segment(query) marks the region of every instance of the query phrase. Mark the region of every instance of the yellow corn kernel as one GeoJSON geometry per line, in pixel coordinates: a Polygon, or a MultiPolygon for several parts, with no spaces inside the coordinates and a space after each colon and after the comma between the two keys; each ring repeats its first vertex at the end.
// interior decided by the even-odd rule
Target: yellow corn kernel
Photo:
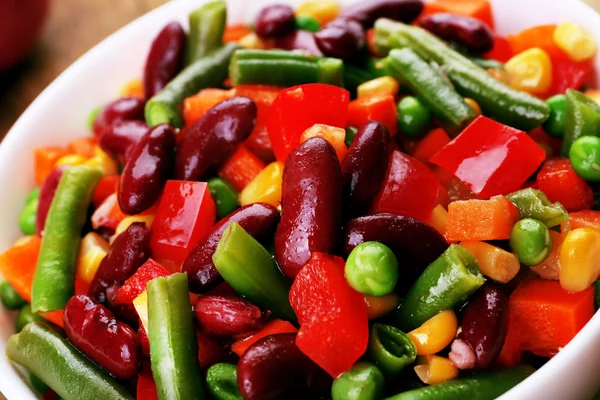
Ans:
{"type": "Polygon", "coordinates": [[[91,283],[99,267],[102,260],[106,255],[109,249],[109,245],[106,240],[96,233],[90,231],[81,241],[77,259],[76,274],[77,278],[87,283],[91,283]]]}
{"type": "Polygon", "coordinates": [[[507,283],[516,276],[520,269],[520,263],[515,255],[500,248],[484,242],[472,241],[460,242],[460,245],[470,251],[476,259],[483,275],[496,281],[502,283],[507,283]]]}
{"type": "Polygon", "coordinates": [[[274,41],[271,39],[263,39],[259,37],[253,32],[246,35],[239,40],[239,45],[247,49],[262,50],[270,49],[274,47],[274,41]]]}
{"type": "Polygon", "coordinates": [[[84,164],[87,160],[84,156],[76,154],[69,154],[60,158],[56,161],[55,166],[56,167],[64,165],[74,166],[84,164]]]}
{"type": "Polygon", "coordinates": [[[147,295],[147,291],[144,291],[133,300],[133,305],[146,332],[149,333],[148,320],[148,314],[147,295]]]}
{"type": "Polygon", "coordinates": [[[312,137],[319,137],[328,141],[332,146],[336,152],[338,159],[341,165],[347,152],[347,148],[345,142],[345,137],[346,133],[344,129],[324,124],[314,124],[303,132],[300,138],[300,144],[312,137]]]}
{"type": "Polygon", "coordinates": [[[100,148],[99,146],[94,146],[94,156],[83,163],[85,165],[102,169],[102,170],[106,176],[119,174],[117,162],[100,148]]]}
{"type": "Polygon", "coordinates": [[[491,68],[486,70],[490,76],[503,83],[508,84],[509,82],[509,78],[508,74],[505,69],[501,68],[491,68]]]}
{"type": "Polygon", "coordinates": [[[277,208],[280,204],[282,185],[282,178],[284,166],[282,162],[277,161],[269,164],[241,191],[239,199],[242,206],[259,202],[263,202],[271,205],[277,208]]]}
{"type": "Polygon", "coordinates": [[[434,355],[427,355],[429,356],[417,357],[417,364],[414,369],[420,380],[424,383],[430,385],[434,385],[458,377],[459,371],[448,358],[446,358],[434,355]]]}
{"type": "Polygon", "coordinates": [[[133,216],[129,216],[120,221],[116,228],[115,233],[111,238],[111,243],[114,239],[114,238],[127,229],[132,223],[137,222],[144,222],[148,228],[151,227],[154,217],[154,215],[135,215],[133,216]]]}
{"type": "Polygon", "coordinates": [[[589,288],[592,283],[597,279],[600,272],[600,232],[590,228],[577,228],[568,233],[563,242],[560,252],[560,265],[559,278],[562,288],[571,292],[579,292],[589,288]]]}
{"type": "Polygon", "coordinates": [[[585,95],[599,105],[600,105],[600,90],[598,89],[589,89],[584,92],[585,95]]]}
{"type": "Polygon", "coordinates": [[[340,4],[334,0],[308,0],[298,6],[295,11],[295,16],[304,16],[311,17],[318,21],[322,26],[336,19],[340,12],[341,8],[340,4]]]}
{"type": "Polygon", "coordinates": [[[552,63],[547,53],[543,50],[539,48],[531,48],[514,56],[505,64],[505,68],[509,75],[509,83],[513,88],[535,94],[540,94],[545,92],[549,89],[552,78],[552,63]]]}
{"type": "Polygon", "coordinates": [[[478,104],[474,99],[470,98],[464,98],[465,102],[475,111],[477,115],[481,115],[482,113],[480,106],[478,104]]]}
{"type": "Polygon", "coordinates": [[[400,298],[398,294],[394,293],[389,294],[384,296],[376,297],[372,296],[364,295],[364,301],[366,305],[367,309],[368,319],[371,320],[379,318],[389,313],[398,307],[400,303],[400,298]]]}
{"type": "Polygon", "coordinates": [[[456,335],[458,324],[454,311],[450,310],[446,310],[436,315],[428,320],[420,326],[407,334],[415,345],[418,356],[431,355],[435,354],[442,350],[452,342],[456,335]]]}
{"type": "Polygon", "coordinates": [[[437,230],[440,234],[445,235],[448,213],[446,209],[439,203],[433,210],[429,220],[427,223],[432,227],[437,230]]]}
{"type": "Polygon", "coordinates": [[[358,98],[370,97],[375,96],[389,95],[396,96],[399,90],[399,85],[397,81],[393,78],[389,76],[384,76],[363,83],[358,86],[357,90],[357,94],[358,98]]]}
{"type": "Polygon", "coordinates": [[[553,35],[553,40],[556,45],[568,55],[571,60],[579,62],[592,58],[596,52],[596,44],[594,38],[585,30],[579,25],[569,22],[565,22],[556,26],[553,35]]]}
{"type": "Polygon", "coordinates": [[[144,98],[144,92],[143,83],[141,79],[133,79],[128,82],[121,88],[120,92],[120,96],[125,97],[131,97],[144,98]]]}

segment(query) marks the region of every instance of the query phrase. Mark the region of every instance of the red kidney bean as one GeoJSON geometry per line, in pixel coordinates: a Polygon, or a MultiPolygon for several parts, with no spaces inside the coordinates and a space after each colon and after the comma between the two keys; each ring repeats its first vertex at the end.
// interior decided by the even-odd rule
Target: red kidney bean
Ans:
{"type": "Polygon", "coordinates": [[[142,351],[142,352],[146,357],[150,357],[150,349],[149,340],[145,329],[141,322],[140,321],[139,326],[137,333],[138,340],[140,344],[142,351]]]}
{"type": "Polygon", "coordinates": [[[341,225],[342,183],[340,166],[334,149],[326,140],[316,137],[307,140],[295,149],[288,157],[284,166],[282,188],[282,210],[281,221],[277,228],[274,241],[275,257],[283,273],[293,279],[302,267],[309,261],[313,252],[331,252],[336,245],[341,225]]]}
{"type": "Polygon", "coordinates": [[[346,60],[353,60],[360,59],[364,54],[367,48],[366,34],[361,24],[354,20],[338,18],[324,26],[314,35],[317,45],[324,55],[339,58],[346,60]]]}
{"type": "Polygon", "coordinates": [[[262,312],[259,307],[244,299],[234,296],[205,295],[200,297],[194,305],[194,311],[198,322],[203,332],[219,336],[232,336],[246,333],[260,329],[264,325],[265,319],[262,312]]]}
{"type": "Polygon", "coordinates": [[[149,53],[147,57],[144,71],[143,82],[145,98],[148,99],[164,88],[169,81],[180,71],[186,38],[186,33],[178,22],[171,22],[162,29],[152,42],[149,53]]]}
{"type": "Polygon", "coordinates": [[[403,270],[399,275],[403,278],[398,281],[398,290],[406,291],[430,263],[439,257],[447,249],[448,244],[442,235],[433,228],[418,220],[408,217],[385,213],[356,218],[348,222],[344,229],[344,252],[347,256],[358,244],[369,241],[378,241],[389,247],[395,254],[403,270]]]}
{"type": "Polygon", "coordinates": [[[302,50],[316,56],[324,56],[316,42],[314,33],[304,30],[297,30],[281,38],[278,38],[275,42],[275,47],[286,50],[302,50]]]}
{"type": "Polygon", "coordinates": [[[255,26],[255,31],[257,35],[263,38],[273,38],[283,36],[295,30],[295,16],[293,8],[288,5],[280,4],[274,4],[263,8],[256,19],[255,26]]]}
{"type": "Polygon", "coordinates": [[[213,288],[223,281],[222,278],[212,262],[212,258],[222,234],[231,221],[239,224],[251,235],[259,241],[263,239],[271,236],[279,219],[279,211],[273,206],[263,203],[254,203],[240,208],[217,223],[213,228],[212,232],[202,241],[197,244],[192,251],[183,264],[182,268],[182,272],[187,272],[190,290],[195,293],[203,293],[213,288]]]}
{"type": "Polygon", "coordinates": [[[423,11],[424,5],[422,0],[371,0],[373,1],[357,2],[346,8],[340,13],[340,17],[345,18],[353,19],[361,23],[367,29],[372,27],[377,19],[382,17],[405,22],[410,23],[423,11]]]}
{"type": "Polygon", "coordinates": [[[261,400],[319,398],[330,390],[331,378],[311,360],[299,350],[295,343],[296,333],[286,333],[267,336],[261,339],[248,348],[239,360],[237,368],[237,377],[238,387],[242,396],[246,400],[261,400]]]}
{"type": "Polygon", "coordinates": [[[422,28],[427,30],[444,40],[456,43],[465,47],[469,50],[478,53],[483,53],[491,50],[493,46],[493,34],[490,28],[483,22],[474,18],[448,13],[436,13],[420,19],[419,24],[422,28]]]}
{"type": "Polygon", "coordinates": [[[64,170],[68,168],[66,165],[57,167],[51,171],[44,181],[41,187],[39,196],[38,205],[36,213],[36,234],[40,236],[42,235],[44,229],[47,216],[53,199],[64,170]]]}
{"type": "Polygon", "coordinates": [[[145,122],[136,120],[124,120],[118,121],[105,129],[102,135],[99,139],[99,145],[103,150],[123,164],[125,164],[130,152],[141,139],[150,129],[145,122]]]}
{"type": "Polygon", "coordinates": [[[115,318],[112,312],[85,295],[78,295],[71,298],[65,307],[64,316],[64,326],[68,339],[78,348],[95,362],[117,378],[126,380],[135,377],[139,370],[142,357],[135,331],[115,318]]]}
{"type": "Polygon", "coordinates": [[[93,130],[96,137],[100,137],[103,134],[104,130],[117,121],[126,120],[144,120],[144,110],[145,104],[142,99],[135,97],[123,97],[105,105],[98,115],[96,117],[93,124],[93,130]]]}
{"type": "Polygon", "coordinates": [[[218,363],[223,362],[228,358],[228,352],[224,347],[217,339],[203,332],[197,331],[198,353],[199,364],[201,369],[205,370],[218,363]]]}
{"type": "Polygon", "coordinates": [[[508,297],[498,285],[491,282],[486,282],[471,298],[467,304],[463,309],[461,321],[461,331],[458,338],[464,340],[471,348],[474,351],[476,358],[474,369],[485,369],[494,361],[500,352],[506,336],[508,319],[508,297]]]}
{"type": "MultiPolygon", "coordinates": [[[[107,289],[115,286],[119,286],[136,272],[139,267],[150,257],[150,244],[151,230],[142,222],[134,222],[123,232],[115,238],[108,253],[102,260],[90,287],[89,295],[102,304],[114,299],[108,299],[107,289]]],[[[109,292],[113,298],[116,290],[111,290],[109,292]]]]}
{"type": "Polygon", "coordinates": [[[370,207],[385,177],[388,164],[382,161],[388,158],[388,145],[391,140],[386,126],[376,121],[371,121],[364,125],[357,133],[342,163],[342,171],[344,190],[344,198],[347,202],[345,206],[349,216],[356,216],[365,214],[370,207]]]}
{"type": "Polygon", "coordinates": [[[176,134],[173,128],[165,123],[151,129],[138,143],[132,150],[122,173],[118,190],[118,199],[120,208],[125,214],[134,215],[142,212],[149,208],[158,200],[172,167],[176,134]]]}
{"type": "Polygon", "coordinates": [[[191,126],[180,142],[175,161],[175,178],[182,180],[198,180],[205,176],[209,171],[226,161],[234,152],[238,144],[245,140],[253,130],[257,113],[257,107],[251,99],[237,96],[226,100],[214,106],[199,120],[191,126]]]}

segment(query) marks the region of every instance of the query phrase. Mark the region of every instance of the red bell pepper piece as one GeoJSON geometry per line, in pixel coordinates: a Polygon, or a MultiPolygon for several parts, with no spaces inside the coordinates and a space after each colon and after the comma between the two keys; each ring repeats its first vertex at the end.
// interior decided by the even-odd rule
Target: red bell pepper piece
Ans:
{"type": "Polygon", "coordinates": [[[130,278],[125,281],[123,286],[118,291],[115,301],[116,304],[125,304],[130,303],[138,296],[146,290],[147,283],[155,278],[168,276],[170,273],[166,268],[152,259],[148,259],[130,278]]]}
{"type": "Polygon", "coordinates": [[[344,276],[344,259],[322,253],[314,253],[308,263],[300,270],[291,288],[289,296],[291,305],[298,317],[300,328],[296,341],[299,349],[334,378],[346,371],[361,357],[367,348],[369,333],[367,310],[363,297],[349,286],[344,276]]]}
{"type": "Polygon", "coordinates": [[[600,231],[600,211],[590,210],[584,210],[576,212],[569,213],[571,229],[574,229],[586,227],[600,231]]]}
{"type": "Polygon", "coordinates": [[[441,12],[462,15],[478,19],[485,23],[493,30],[494,28],[494,21],[489,0],[433,0],[425,2],[425,7],[420,17],[421,18],[428,15],[441,12]]]}
{"type": "Polygon", "coordinates": [[[235,342],[231,346],[231,351],[241,357],[246,350],[253,344],[264,337],[276,334],[287,333],[294,333],[298,331],[290,322],[277,319],[272,319],[259,331],[235,342]]]}
{"type": "Polygon", "coordinates": [[[266,166],[259,157],[250,151],[243,145],[239,145],[234,153],[220,168],[218,174],[233,185],[239,192],[262,171],[266,166]]]}
{"type": "Polygon", "coordinates": [[[437,201],[439,188],[438,179],[432,171],[420,161],[398,151],[393,151],[386,176],[378,194],[372,206],[372,213],[391,213],[399,215],[408,216],[424,221],[428,220],[437,201]]]}
{"type": "Polygon", "coordinates": [[[156,386],[149,363],[145,361],[142,365],[142,368],[138,376],[137,384],[137,388],[136,399],[141,400],[158,400],[158,396],[156,386]]]}
{"type": "Polygon", "coordinates": [[[412,149],[411,153],[413,157],[425,163],[429,162],[429,159],[434,155],[442,148],[450,142],[450,138],[443,128],[436,128],[431,131],[424,137],[417,142],[412,149]]]}
{"type": "Polygon", "coordinates": [[[544,192],[550,201],[554,202],[558,201],[570,212],[585,209],[589,209],[594,203],[594,194],[592,190],[585,180],[578,175],[573,169],[568,159],[553,159],[545,162],[541,169],[538,173],[536,181],[540,190],[544,192]]]}
{"type": "Polygon", "coordinates": [[[162,263],[172,263],[177,265],[183,261],[194,246],[210,232],[216,218],[216,207],[205,182],[196,182],[169,180],[166,184],[152,226],[151,248],[154,258],[162,263]]]}
{"type": "Polygon", "coordinates": [[[348,125],[357,127],[361,127],[368,122],[373,120],[378,121],[386,125],[391,136],[397,135],[397,114],[394,96],[390,95],[378,96],[359,98],[350,102],[348,108],[348,125]]]}
{"type": "Polygon", "coordinates": [[[115,230],[119,224],[126,216],[121,210],[119,206],[116,193],[113,193],[106,198],[94,212],[91,218],[92,226],[95,230],[102,228],[107,228],[111,230],[115,230]]]}
{"type": "Polygon", "coordinates": [[[557,94],[561,94],[565,93],[567,89],[572,89],[579,90],[593,73],[593,64],[589,61],[576,62],[571,60],[565,55],[551,56],[552,66],[552,79],[550,87],[543,97],[550,97],[557,94]]]}
{"type": "Polygon", "coordinates": [[[476,194],[482,198],[487,198],[497,195],[509,193],[518,189],[537,169],[546,157],[546,153],[539,145],[523,132],[495,121],[483,116],[479,116],[457,137],[432,157],[430,161],[451,173],[461,180],[476,194]]]}
{"type": "Polygon", "coordinates": [[[95,207],[99,207],[111,194],[117,192],[120,179],[120,175],[111,175],[109,176],[104,176],[99,182],[93,194],[92,201],[95,207]]]}
{"type": "Polygon", "coordinates": [[[493,49],[483,55],[485,58],[492,59],[499,61],[504,63],[510,59],[514,54],[513,50],[509,42],[506,38],[498,36],[494,36],[493,49]]]}
{"type": "Polygon", "coordinates": [[[528,135],[546,151],[548,158],[552,155],[559,155],[561,151],[562,145],[562,139],[550,137],[540,126],[528,132],[528,135]]]}
{"type": "Polygon", "coordinates": [[[305,84],[283,90],[274,101],[267,117],[267,124],[269,135],[277,161],[284,161],[292,150],[300,144],[300,137],[305,130],[315,124],[324,124],[341,128],[345,128],[347,124],[349,94],[347,90],[334,86],[323,84],[305,84]]]}
{"type": "Polygon", "coordinates": [[[223,43],[233,42],[237,42],[243,37],[252,32],[249,26],[245,24],[230,24],[232,25],[227,25],[223,34],[223,43]]]}

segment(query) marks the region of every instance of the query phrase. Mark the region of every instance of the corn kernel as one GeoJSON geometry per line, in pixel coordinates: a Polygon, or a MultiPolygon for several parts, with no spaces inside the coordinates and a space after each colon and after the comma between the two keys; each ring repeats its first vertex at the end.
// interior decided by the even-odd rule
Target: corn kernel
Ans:
{"type": "Polygon", "coordinates": [[[483,275],[496,281],[502,283],[507,283],[516,276],[520,269],[520,263],[515,255],[500,248],[484,242],[472,241],[460,242],[460,245],[470,251],[476,259],[483,275]]]}
{"type": "Polygon", "coordinates": [[[253,32],[246,35],[239,40],[239,45],[247,49],[262,50],[270,49],[274,47],[274,41],[270,39],[263,39],[259,37],[253,32]]]}
{"type": "Polygon", "coordinates": [[[146,332],[149,333],[148,320],[148,314],[147,295],[147,291],[144,291],[133,300],[133,305],[146,332]]]}
{"type": "Polygon", "coordinates": [[[573,230],[567,234],[560,250],[560,265],[559,278],[561,286],[566,290],[572,292],[579,292],[589,288],[592,283],[597,279],[600,272],[600,232],[590,228],[579,228],[573,230]]]}
{"type": "Polygon", "coordinates": [[[64,165],[73,166],[80,165],[85,163],[87,159],[84,157],[80,155],[76,154],[69,154],[60,158],[55,162],[54,166],[56,167],[64,165]]]}
{"type": "Polygon", "coordinates": [[[505,68],[509,75],[509,82],[512,87],[518,90],[522,90],[534,94],[540,94],[545,92],[549,89],[552,78],[552,63],[547,53],[543,50],[539,48],[531,48],[513,57],[505,64],[505,68]]]}
{"type": "Polygon", "coordinates": [[[346,133],[344,129],[323,124],[315,124],[303,132],[300,139],[300,143],[302,143],[308,139],[314,137],[320,137],[328,141],[332,145],[336,152],[339,161],[341,164],[347,151],[347,148],[345,144],[345,139],[346,133]]]}
{"type": "Polygon", "coordinates": [[[110,238],[111,242],[121,233],[127,229],[132,223],[137,222],[144,222],[148,228],[150,228],[154,219],[154,215],[136,215],[132,216],[129,216],[120,221],[115,231],[115,234],[110,238]]]}
{"type": "Polygon", "coordinates": [[[486,70],[488,74],[497,80],[503,83],[508,84],[509,84],[509,76],[505,69],[501,68],[492,68],[486,70]]]}
{"type": "Polygon", "coordinates": [[[128,82],[121,88],[120,92],[120,96],[125,97],[131,97],[144,98],[144,92],[143,83],[141,79],[133,79],[128,82]]]}
{"type": "Polygon", "coordinates": [[[321,26],[322,26],[336,19],[340,12],[341,8],[340,4],[334,0],[308,0],[298,6],[295,11],[295,16],[302,16],[311,17],[318,21],[321,26]]]}
{"type": "Polygon", "coordinates": [[[475,111],[477,115],[481,115],[482,113],[480,106],[478,104],[474,99],[470,98],[464,98],[465,102],[475,111]]]}
{"type": "Polygon", "coordinates": [[[389,95],[396,96],[399,90],[399,85],[397,81],[393,78],[389,76],[384,76],[363,83],[358,86],[357,90],[357,94],[358,98],[370,97],[375,96],[389,95]]]}
{"type": "Polygon", "coordinates": [[[98,146],[94,146],[94,156],[82,164],[101,169],[106,176],[119,174],[117,162],[106,153],[98,146]]]}
{"type": "Polygon", "coordinates": [[[584,92],[585,95],[599,105],[600,105],[600,90],[598,89],[589,89],[584,92]]]}
{"type": "Polygon", "coordinates": [[[596,52],[596,44],[593,37],[579,25],[569,22],[565,22],[558,25],[555,29],[553,35],[553,40],[556,45],[568,55],[570,59],[577,62],[587,60],[593,57],[596,52]]]}
{"type": "Polygon", "coordinates": [[[364,295],[364,301],[367,308],[368,319],[371,320],[376,319],[382,317],[397,308],[400,303],[400,297],[395,293],[391,293],[384,296],[376,297],[372,296],[364,295]]]}
{"type": "Polygon", "coordinates": [[[96,233],[90,231],[81,241],[77,258],[76,277],[81,280],[87,283],[91,283],[99,267],[102,260],[106,255],[109,249],[109,245],[106,240],[96,233]]]}
{"type": "Polygon", "coordinates": [[[239,197],[241,206],[243,206],[254,203],[261,202],[269,204],[275,207],[280,206],[283,170],[284,166],[283,163],[276,161],[266,166],[241,192],[239,197]]]}
{"type": "Polygon", "coordinates": [[[446,209],[439,203],[433,210],[429,220],[428,224],[439,232],[440,234],[445,235],[448,213],[446,209]]]}
{"type": "Polygon", "coordinates": [[[423,383],[430,385],[434,385],[458,377],[459,371],[448,358],[432,355],[417,358],[417,364],[414,368],[415,372],[423,383]]]}
{"type": "Polygon", "coordinates": [[[457,329],[457,319],[455,313],[451,310],[446,310],[436,315],[428,320],[420,326],[407,334],[415,345],[418,355],[432,355],[437,353],[442,350],[452,342],[455,337],[457,329]]]}

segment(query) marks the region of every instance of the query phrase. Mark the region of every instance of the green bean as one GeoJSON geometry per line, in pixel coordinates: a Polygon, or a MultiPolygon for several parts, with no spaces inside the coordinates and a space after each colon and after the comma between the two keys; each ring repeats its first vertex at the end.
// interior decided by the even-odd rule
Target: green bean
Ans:
{"type": "Polygon", "coordinates": [[[234,364],[220,363],[212,366],[207,370],[206,377],[207,387],[210,394],[217,400],[243,400],[237,385],[237,370],[234,364]]]}
{"type": "Polygon", "coordinates": [[[510,201],[518,208],[521,218],[534,218],[544,223],[549,228],[556,226],[569,219],[566,209],[559,202],[551,203],[542,191],[530,188],[526,188],[510,194],[505,197],[510,201]]]}
{"type": "Polygon", "coordinates": [[[564,134],[563,145],[561,151],[562,156],[567,157],[574,141],[583,136],[596,136],[600,135],[600,108],[597,104],[582,93],[575,90],[568,89],[566,93],[566,122],[564,134]]]}
{"type": "Polygon", "coordinates": [[[208,180],[207,184],[208,188],[217,208],[217,219],[220,219],[228,215],[240,207],[239,198],[239,194],[233,186],[223,178],[216,177],[208,180]]]}
{"type": "Polygon", "coordinates": [[[417,354],[417,350],[411,339],[402,331],[392,326],[377,323],[372,326],[367,353],[368,358],[374,362],[386,376],[396,376],[405,368],[415,361],[417,354]]]}
{"type": "Polygon", "coordinates": [[[207,55],[221,46],[224,31],[226,26],[227,8],[225,1],[221,0],[212,0],[189,14],[189,23],[190,29],[186,43],[186,50],[184,58],[184,63],[186,66],[207,55]]]}
{"type": "Polygon", "coordinates": [[[46,394],[50,389],[50,387],[46,384],[36,375],[30,372],[29,371],[29,375],[28,375],[31,385],[36,392],[42,395],[46,394]]]}
{"type": "Polygon", "coordinates": [[[358,362],[352,368],[341,375],[334,380],[331,390],[332,400],[379,400],[382,396],[385,382],[383,374],[375,365],[365,362],[358,362]]]}
{"type": "Polygon", "coordinates": [[[358,132],[358,128],[351,126],[347,127],[346,126],[345,132],[346,130],[345,143],[348,148],[349,147],[354,139],[354,138],[358,132]]]}

